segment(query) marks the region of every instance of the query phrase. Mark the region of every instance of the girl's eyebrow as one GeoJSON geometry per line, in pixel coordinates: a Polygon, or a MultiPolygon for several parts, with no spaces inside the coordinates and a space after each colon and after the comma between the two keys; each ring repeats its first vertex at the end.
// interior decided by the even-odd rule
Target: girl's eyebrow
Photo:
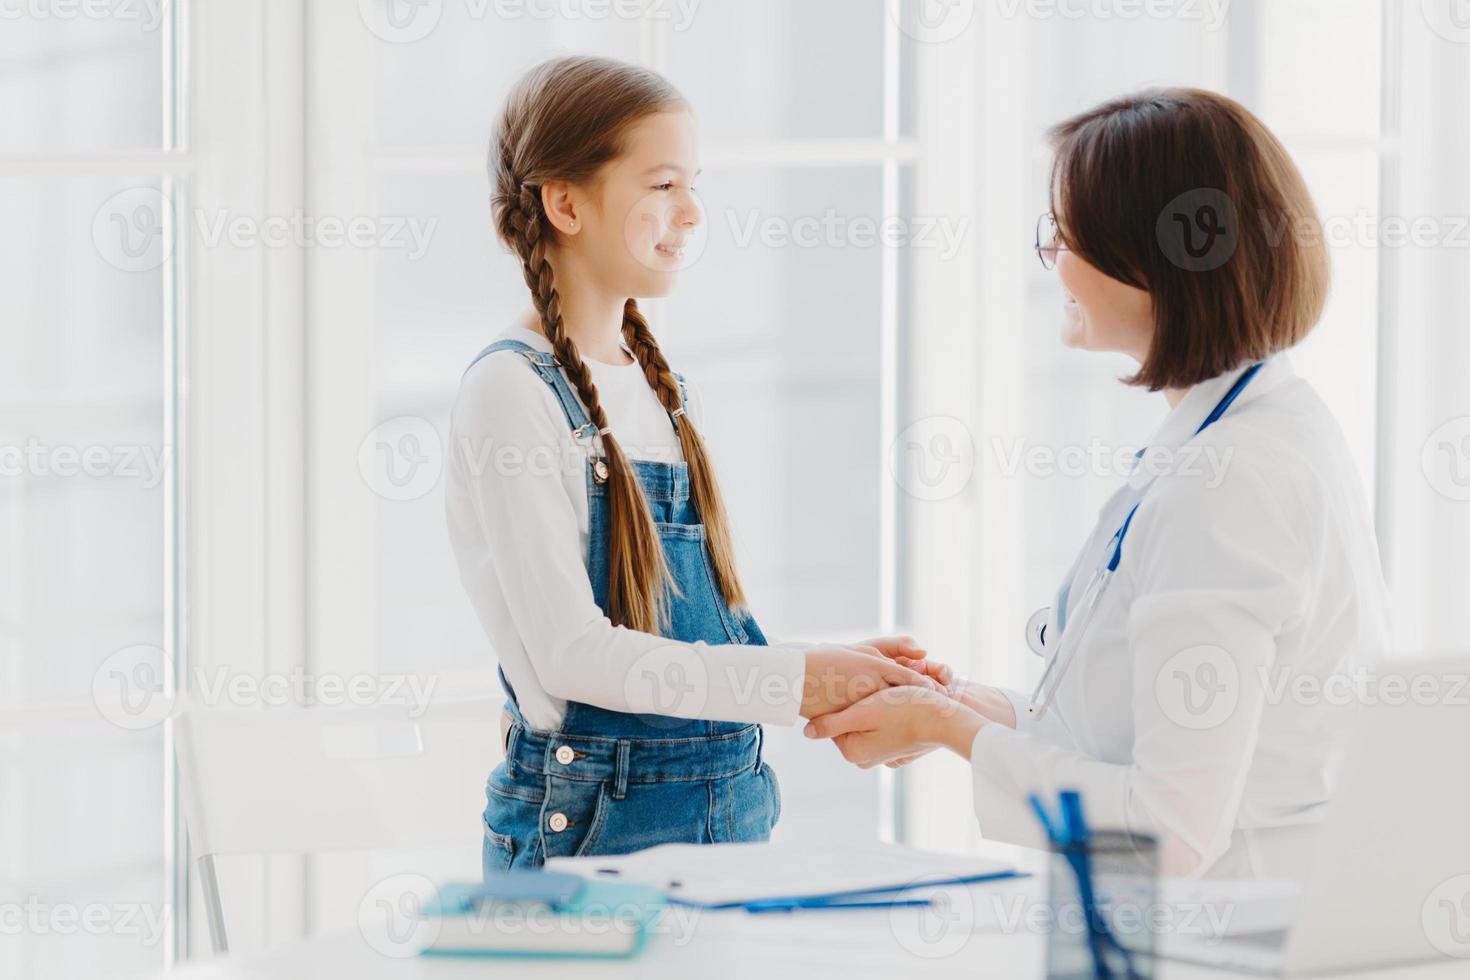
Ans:
{"type": "MultiPolygon", "coordinates": [[[[665,163],[651,166],[643,172],[645,176],[664,171],[673,171],[681,175],[686,173],[685,169],[680,165],[672,163],[665,163]]],[[[702,168],[695,172],[694,176],[697,177],[702,173],[702,168]]]]}

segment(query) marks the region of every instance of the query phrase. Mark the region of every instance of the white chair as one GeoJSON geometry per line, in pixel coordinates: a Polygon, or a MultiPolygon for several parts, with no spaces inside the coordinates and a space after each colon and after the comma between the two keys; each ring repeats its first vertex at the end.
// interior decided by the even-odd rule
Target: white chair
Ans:
{"type": "Polygon", "coordinates": [[[427,848],[475,840],[484,832],[476,819],[483,810],[485,778],[503,756],[498,728],[502,699],[433,702],[418,718],[409,707],[252,709],[192,708],[177,717],[176,748],[183,810],[201,879],[212,947],[221,955],[229,949],[215,864],[216,856],[271,853],[304,854],[358,850],[427,848]]]}

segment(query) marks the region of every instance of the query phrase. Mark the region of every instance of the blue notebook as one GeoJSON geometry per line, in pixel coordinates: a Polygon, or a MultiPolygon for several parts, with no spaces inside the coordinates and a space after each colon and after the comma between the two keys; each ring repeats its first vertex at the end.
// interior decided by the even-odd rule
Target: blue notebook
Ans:
{"type": "Polygon", "coordinates": [[[586,880],[573,875],[530,871],[506,873],[480,883],[447,883],[424,906],[419,914],[426,920],[436,920],[422,955],[443,956],[556,957],[621,958],[635,955],[667,903],[660,891],[641,885],[586,880]]]}

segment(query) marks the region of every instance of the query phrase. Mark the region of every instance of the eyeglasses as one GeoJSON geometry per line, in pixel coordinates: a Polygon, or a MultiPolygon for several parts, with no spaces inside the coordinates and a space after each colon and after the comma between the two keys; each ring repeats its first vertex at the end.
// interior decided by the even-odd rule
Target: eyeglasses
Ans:
{"type": "Polygon", "coordinates": [[[1047,212],[1040,216],[1037,224],[1035,249],[1043,267],[1048,270],[1055,269],[1058,252],[1069,250],[1064,246],[1057,244],[1060,234],[1053,212],[1047,212]]]}

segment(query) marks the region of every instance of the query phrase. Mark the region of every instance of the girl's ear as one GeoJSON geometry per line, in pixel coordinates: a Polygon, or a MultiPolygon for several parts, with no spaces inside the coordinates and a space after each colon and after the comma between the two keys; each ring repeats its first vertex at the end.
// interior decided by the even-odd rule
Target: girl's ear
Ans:
{"type": "Polygon", "coordinates": [[[556,231],[564,235],[576,235],[583,225],[579,219],[580,201],[573,185],[565,181],[552,180],[543,184],[541,188],[542,205],[549,221],[556,231]]]}

